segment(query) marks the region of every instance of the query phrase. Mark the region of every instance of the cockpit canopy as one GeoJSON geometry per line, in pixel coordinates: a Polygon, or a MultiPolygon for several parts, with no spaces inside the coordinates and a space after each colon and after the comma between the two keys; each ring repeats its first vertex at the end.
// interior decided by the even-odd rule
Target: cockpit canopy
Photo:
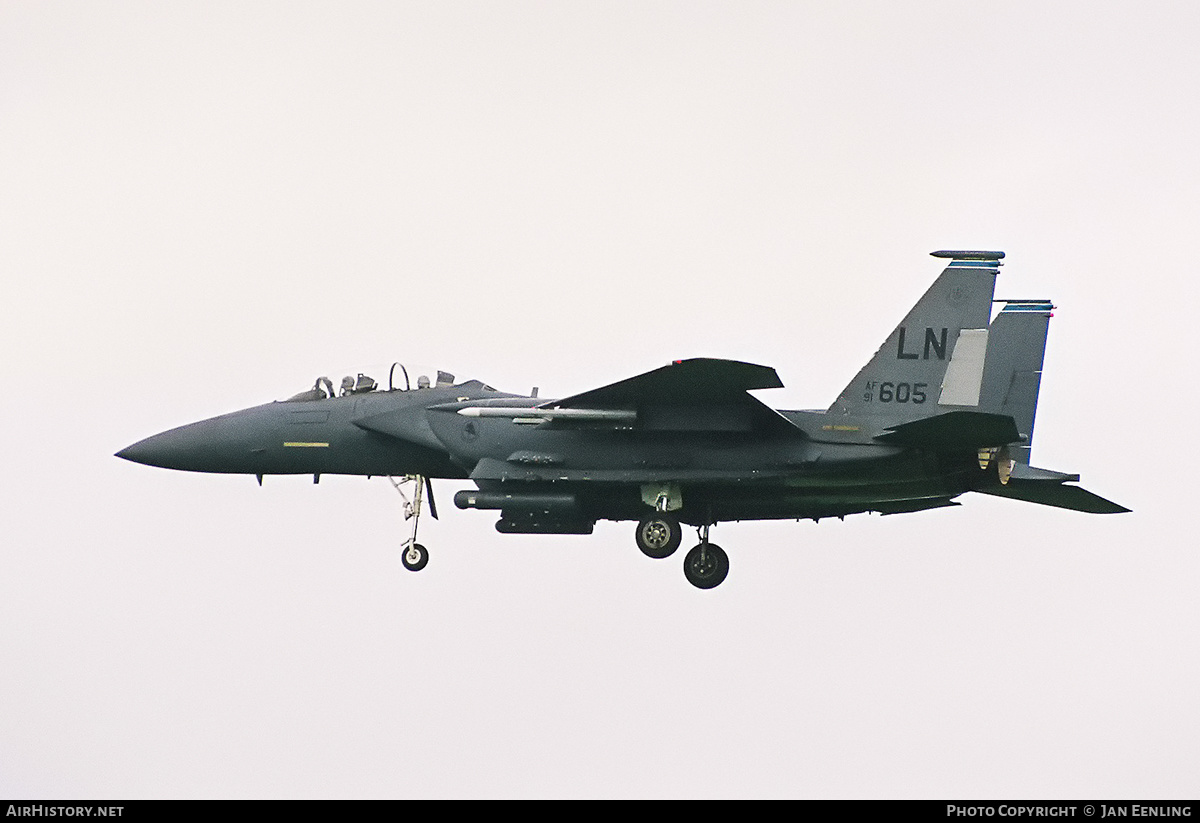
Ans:
{"type": "Polygon", "coordinates": [[[319,400],[337,396],[347,396],[380,391],[412,391],[436,387],[447,387],[455,384],[454,375],[444,371],[406,364],[397,361],[389,365],[368,367],[367,371],[361,371],[343,376],[336,390],[333,382],[327,375],[318,377],[311,388],[293,395],[285,402],[294,402],[319,400]]]}

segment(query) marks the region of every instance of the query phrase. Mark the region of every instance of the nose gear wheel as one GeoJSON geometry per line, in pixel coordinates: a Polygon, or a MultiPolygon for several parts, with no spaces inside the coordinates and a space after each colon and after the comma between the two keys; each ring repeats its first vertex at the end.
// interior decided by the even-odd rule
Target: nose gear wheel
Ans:
{"type": "Polygon", "coordinates": [[[429,554],[427,549],[419,543],[412,543],[401,553],[401,561],[405,568],[411,571],[419,571],[425,567],[429,559],[429,554]]]}

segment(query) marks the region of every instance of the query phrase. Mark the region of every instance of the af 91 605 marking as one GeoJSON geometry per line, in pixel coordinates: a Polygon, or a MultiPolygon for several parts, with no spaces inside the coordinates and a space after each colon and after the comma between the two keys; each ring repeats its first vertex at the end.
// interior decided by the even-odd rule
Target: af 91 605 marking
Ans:
{"type": "Polygon", "coordinates": [[[928,384],[924,382],[911,383],[907,382],[878,381],[869,381],[865,387],[863,398],[865,402],[898,403],[907,403],[922,404],[927,401],[927,392],[928,384]]]}

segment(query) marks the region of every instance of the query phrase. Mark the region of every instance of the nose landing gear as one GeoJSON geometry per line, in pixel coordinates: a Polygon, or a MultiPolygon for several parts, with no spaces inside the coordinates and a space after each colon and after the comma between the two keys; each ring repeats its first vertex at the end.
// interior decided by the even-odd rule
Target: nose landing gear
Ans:
{"type": "Polygon", "coordinates": [[[401,561],[403,566],[410,571],[420,571],[428,564],[429,552],[425,547],[417,542],[417,533],[422,506],[424,493],[428,489],[428,499],[431,515],[437,520],[436,507],[429,478],[418,475],[410,475],[400,478],[388,476],[393,487],[402,496],[405,521],[412,520],[411,536],[402,545],[401,561]],[[408,494],[405,490],[409,483],[413,484],[408,494]]]}

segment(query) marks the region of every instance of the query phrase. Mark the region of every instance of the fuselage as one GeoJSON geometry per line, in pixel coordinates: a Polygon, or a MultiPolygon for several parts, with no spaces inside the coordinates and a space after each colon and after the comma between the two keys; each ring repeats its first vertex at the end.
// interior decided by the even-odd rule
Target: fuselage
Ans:
{"type": "Polygon", "coordinates": [[[496,509],[519,530],[523,518],[540,531],[575,531],[599,519],[637,520],[663,491],[678,498],[673,506],[681,520],[698,524],[731,520],[830,517],[865,511],[908,511],[945,505],[978,481],[979,470],[968,451],[951,457],[878,444],[861,435],[847,435],[848,426],[831,427],[822,413],[781,412],[791,425],[692,431],[651,429],[607,423],[519,422],[506,418],[464,416],[460,410],[480,405],[532,406],[549,401],[503,393],[473,381],[451,386],[294,399],[260,405],[179,427],[140,441],[117,454],[129,460],[177,470],[257,475],[328,474],[473,479],[483,496],[462,508],[496,509]]]}

